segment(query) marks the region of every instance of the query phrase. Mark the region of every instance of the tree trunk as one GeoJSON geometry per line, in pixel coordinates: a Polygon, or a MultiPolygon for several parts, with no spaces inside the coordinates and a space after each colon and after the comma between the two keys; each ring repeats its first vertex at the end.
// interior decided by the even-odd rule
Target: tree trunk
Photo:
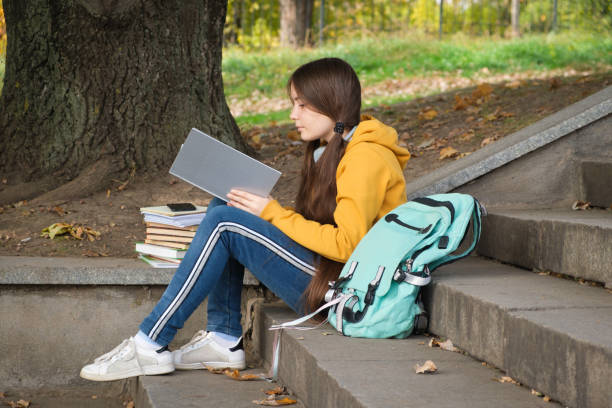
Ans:
{"type": "Polygon", "coordinates": [[[512,36],[516,38],[520,36],[520,26],[519,22],[520,10],[520,0],[512,0],[511,3],[511,18],[512,32],[512,36]]]}
{"type": "Polygon", "coordinates": [[[39,182],[43,175],[51,176],[56,185],[83,174],[86,180],[93,180],[92,175],[99,174],[98,188],[104,187],[105,178],[116,172],[134,168],[138,171],[167,170],[190,129],[196,127],[243,151],[246,147],[224,99],[221,68],[221,48],[227,0],[115,0],[4,0],[8,39],[5,80],[0,102],[0,131],[2,147],[0,154],[0,172],[25,181],[39,182]]]}
{"type": "Polygon", "coordinates": [[[280,39],[281,45],[288,46],[296,48],[304,46],[310,30],[314,0],[280,0],[280,39]]]}

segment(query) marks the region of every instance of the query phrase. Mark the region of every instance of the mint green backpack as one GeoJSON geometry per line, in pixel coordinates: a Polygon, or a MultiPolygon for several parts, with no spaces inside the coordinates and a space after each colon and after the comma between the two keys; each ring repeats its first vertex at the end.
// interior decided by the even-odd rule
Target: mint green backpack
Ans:
{"type": "Polygon", "coordinates": [[[399,206],[380,219],[362,239],[345,265],[338,279],[330,283],[331,287],[326,296],[326,302],[333,303],[328,312],[328,320],[337,331],[347,336],[373,338],[403,338],[409,336],[424,314],[422,303],[418,301],[419,289],[431,281],[430,273],[441,265],[463,258],[474,250],[479,239],[481,229],[480,218],[484,209],[475,198],[465,194],[452,193],[435,195],[415,199],[399,206]],[[471,234],[471,240],[464,239],[471,234]]]}

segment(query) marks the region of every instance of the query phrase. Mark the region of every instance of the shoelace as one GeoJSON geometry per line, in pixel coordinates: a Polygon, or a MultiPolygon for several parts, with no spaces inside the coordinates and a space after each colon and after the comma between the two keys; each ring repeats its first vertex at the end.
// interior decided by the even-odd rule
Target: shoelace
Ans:
{"type": "Polygon", "coordinates": [[[204,339],[208,334],[209,333],[203,330],[199,330],[201,331],[196,332],[192,338],[189,342],[180,347],[180,351],[191,347],[198,343],[200,341],[204,339]]]}
{"type": "Polygon", "coordinates": [[[116,358],[115,359],[121,355],[123,350],[126,350],[129,346],[130,339],[125,339],[125,340],[109,352],[95,359],[95,363],[99,363],[108,361],[114,358],[116,358]]]}

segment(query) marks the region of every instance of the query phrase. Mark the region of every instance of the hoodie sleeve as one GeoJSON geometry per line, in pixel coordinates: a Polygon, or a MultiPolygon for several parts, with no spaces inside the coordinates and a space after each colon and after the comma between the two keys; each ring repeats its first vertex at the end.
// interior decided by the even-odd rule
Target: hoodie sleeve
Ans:
{"type": "Polygon", "coordinates": [[[390,178],[390,170],[383,157],[376,150],[382,147],[369,143],[362,143],[345,155],[338,168],[336,176],[337,188],[337,206],[333,216],[337,226],[329,224],[321,224],[315,221],[305,219],[302,215],[290,209],[284,208],[275,200],[268,203],[261,215],[262,218],[270,222],[299,244],[327,258],[341,262],[346,262],[357,244],[373,224],[382,205],[390,178]]]}

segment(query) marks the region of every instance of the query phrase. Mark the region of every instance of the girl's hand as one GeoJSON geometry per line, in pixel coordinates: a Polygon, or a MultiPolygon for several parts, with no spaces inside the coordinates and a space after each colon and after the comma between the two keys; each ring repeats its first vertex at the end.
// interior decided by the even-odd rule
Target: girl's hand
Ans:
{"type": "Polygon", "coordinates": [[[262,212],[271,199],[271,197],[263,197],[241,190],[233,189],[226,195],[229,199],[228,205],[241,209],[257,216],[259,216],[262,212]]]}

